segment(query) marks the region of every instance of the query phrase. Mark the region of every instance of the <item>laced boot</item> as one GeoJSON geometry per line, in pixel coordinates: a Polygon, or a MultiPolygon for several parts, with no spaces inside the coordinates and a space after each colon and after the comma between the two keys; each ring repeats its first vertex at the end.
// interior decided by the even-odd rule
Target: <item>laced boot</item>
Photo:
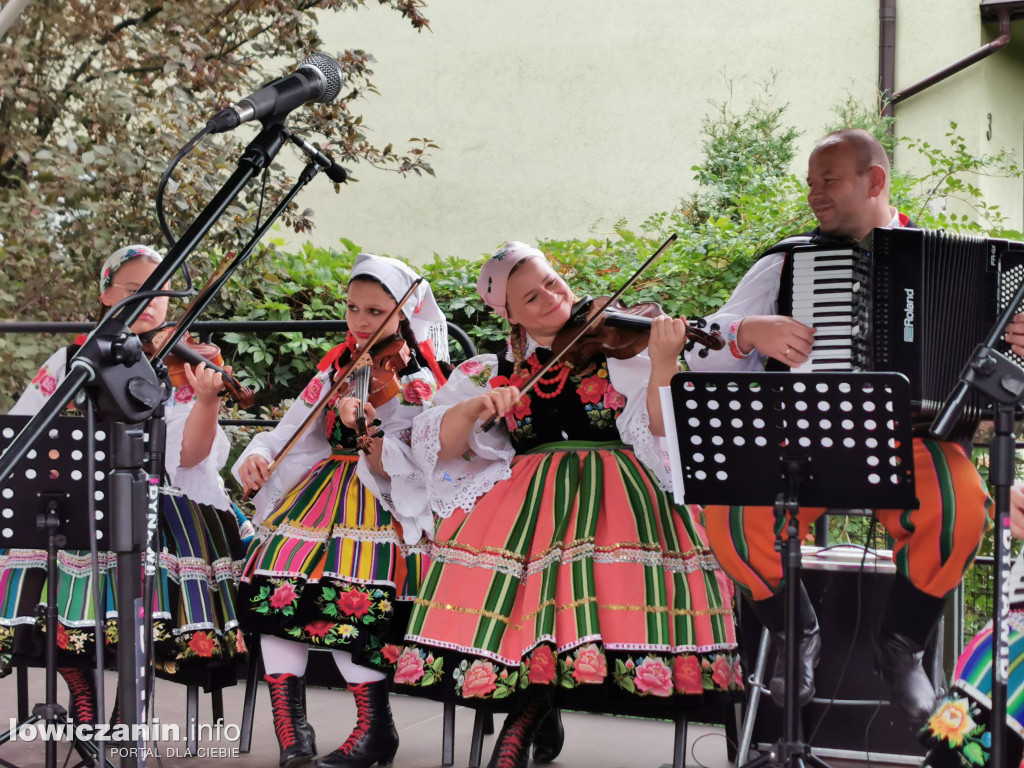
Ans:
{"type": "Polygon", "coordinates": [[[355,699],[357,714],[356,725],[346,741],[336,750],[317,761],[318,768],[368,768],[376,763],[385,766],[392,764],[399,745],[399,739],[390,708],[387,680],[348,685],[355,699]]]}
{"type": "Polygon", "coordinates": [[[546,717],[540,720],[533,738],[533,761],[537,763],[548,763],[554,761],[560,753],[564,743],[565,734],[561,718],[560,709],[553,707],[546,717]]]}
{"type": "Polygon", "coordinates": [[[546,692],[531,692],[519,710],[511,713],[506,717],[494,747],[488,768],[526,768],[529,760],[530,747],[541,721],[553,710],[546,692]]]}
{"type": "Polygon", "coordinates": [[[265,675],[264,679],[269,684],[275,731],[279,743],[280,753],[279,764],[281,768],[295,768],[306,763],[316,756],[315,733],[306,719],[305,706],[305,689],[304,678],[287,673],[276,675],[265,675]]]}
{"type": "Polygon", "coordinates": [[[876,665],[881,676],[888,686],[891,701],[915,726],[923,726],[935,705],[936,691],[923,665],[924,650],[941,617],[946,601],[945,597],[937,598],[919,590],[901,574],[897,574],[893,582],[886,611],[881,622],[879,634],[874,644],[876,665]]]}
{"type": "Polygon", "coordinates": [[[85,668],[69,667],[62,667],[57,670],[68,686],[70,693],[70,703],[68,709],[68,716],[76,724],[86,724],[95,725],[98,720],[96,692],[94,675],[93,671],[85,668]]]}

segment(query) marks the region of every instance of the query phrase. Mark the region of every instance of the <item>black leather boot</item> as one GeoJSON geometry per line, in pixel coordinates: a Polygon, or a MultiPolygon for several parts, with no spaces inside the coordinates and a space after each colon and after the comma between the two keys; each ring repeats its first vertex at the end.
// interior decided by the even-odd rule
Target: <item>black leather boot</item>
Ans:
{"type": "Polygon", "coordinates": [[[565,734],[561,719],[560,709],[552,708],[548,715],[540,721],[533,738],[533,761],[537,763],[548,763],[554,761],[560,753],[564,743],[565,734]]]}
{"type": "Polygon", "coordinates": [[[279,764],[281,768],[296,768],[309,762],[316,755],[315,734],[306,719],[305,708],[305,690],[304,677],[285,673],[277,675],[265,675],[264,679],[269,684],[275,731],[280,749],[279,764]]]}
{"type": "Polygon", "coordinates": [[[68,709],[68,716],[76,724],[86,724],[95,725],[98,720],[97,699],[94,672],[86,668],[70,667],[60,667],[58,672],[67,684],[70,692],[70,701],[68,709]]]}
{"type": "Polygon", "coordinates": [[[487,768],[524,768],[528,765],[530,748],[540,723],[553,709],[546,691],[529,691],[519,709],[508,714],[498,736],[487,768]]]}
{"type": "Polygon", "coordinates": [[[946,601],[945,597],[937,598],[919,590],[900,573],[894,579],[886,611],[881,622],[879,635],[874,644],[876,663],[879,673],[888,686],[891,702],[916,726],[923,726],[931,714],[936,702],[936,691],[923,666],[924,650],[942,615],[946,601]]]}
{"type": "MultiPolygon", "coordinates": [[[[820,628],[812,605],[803,584],[801,582],[799,612],[797,624],[800,631],[797,676],[799,683],[797,695],[798,706],[806,706],[815,695],[814,672],[820,659],[821,651],[820,628]]],[[[785,600],[784,589],[779,592],[766,600],[758,601],[747,600],[755,613],[770,633],[773,646],[777,652],[773,673],[768,686],[773,701],[781,708],[785,704],[785,662],[786,648],[785,625],[785,600]]]]}
{"type": "Polygon", "coordinates": [[[376,763],[385,766],[392,764],[399,745],[399,739],[390,708],[387,680],[377,682],[348,685],[356,702],[357,718],[355,727],[343,745],[317,761],[318,768],[368,768],[376,763]]]}

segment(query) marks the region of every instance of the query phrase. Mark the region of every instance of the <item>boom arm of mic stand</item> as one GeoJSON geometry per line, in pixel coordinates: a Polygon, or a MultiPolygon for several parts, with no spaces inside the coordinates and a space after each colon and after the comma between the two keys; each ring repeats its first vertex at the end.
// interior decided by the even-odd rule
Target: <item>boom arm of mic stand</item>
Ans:
{"type": "MultiPolygon", "coordinates": [[[[176,327],[180,332],[173,333],[174,341],[180,339],[238,268],[246,262],[261,239],[283,213],[302,189],[314,178],[320,168],[320,162],[314,157],[303,169],[295,183],[282,200],[270,214],[264,223],[258,227],[250,239],[235,257],[233,261],[215,281],[189,306],[176,327]]],[[[173,347],[173,341],[166,341],[159,357],[163,357],[173,347]]]]}
{"type": "MultiPolygon", "coordinates": [[[[285,140],[286,131],[282,124],[266,126],[248,146],[242,156],[237,169],[175,245],[171,247],[164,259],[141,287],[140,291],[156,290],[170,279],[249,181],[273,160],[285,140]]],[[[70,370],[46,403],[28,422],[0,459],[0,484],[5,482],[17,464],[29,452],[44,430],[68,402],[72,401],[86,383],[96,378],[97,373],[82,365],[70,370]]],[[[145,307],[140,303],[124,309],[103,319],[87,338],[84,347],[96,343],[97,337],[107,334],[120,323],[129,326],[141,315],[145,307]]],[[[182,326],[181,335],[187,330],[187,326],[182,326]]]]}

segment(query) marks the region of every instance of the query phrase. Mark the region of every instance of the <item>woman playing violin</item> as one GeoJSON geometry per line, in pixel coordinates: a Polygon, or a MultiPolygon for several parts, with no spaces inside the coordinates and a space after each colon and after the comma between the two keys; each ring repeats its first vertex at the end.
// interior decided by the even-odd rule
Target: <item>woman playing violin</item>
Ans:
{"type": "MultiPolygon", "coordinates": [[[[235,661],[245,658],[246,650],[236,615],[236,587],[243,555],[240,525],[219,474],[229,454],[229,440],[217,423],[220,404],[221,375],[202,365],[186,368],[187,383],[171,391],[165,404],[166,442],[165,468],[167,481],[184,495],[163,494],[159,529],[157,586],[154,607],[154,648],[157,673],[177,681],[214,686],[234,683],[235,661]]],[[[93,674],[95,648],[90,553],[65,550],[58,553],[61,595],[58,640],[60,671],[71,691],[70,715],[77,722],[97,723],[98,717],[93,674]]],[[[0,554],[0,653],[13,651],[19,657],[43,658],[43,637],[35,623],[35,607],[45,586],[46,552],[12,549],[0,554]]],[[[159,253],[141,244],[116,250],[103,264],[100,274],[100,303],[102,312],[136,292],[163,259],[159,253]]],[[[25,415],[35,413],[54,391],[83,337],[72,346],[58,349],[45,363],[10,412],[25,415]]],[[[109,661],[116,659],[115,554],[100,552],[100,577],[109,661]]],[[[168,297],[152,298],[130,330],[143,335],[162,325],[168,312],[168,297]]]]}
{"type": "Polygon", "coordinates": [[[445,377],[434,354],[434,344],[447,355],[446,323],[427,283],[421,282],[400,312],[388,318],[418,277],[408,266],[392,259],[361,254],[355,262],[347,293],[348,338],[321,361],[319,371],[273,431],[257,434],[233,469],[246,491],[261,489],[256,496],[257,541],[251,549],[243,573],[246,627],[259,631],[282,767],[307,760],[316,754],[314,734],[304,715],[303,678],[309,646],[328,648],[353,693],[358,715],[356,728],[340,748],[320,759],[320,766],[354,768],[392,760],[399,744],[389,705],[386,674],[394,668],[409,609],[426,562],[427,537],[433,534],[434,520],[422,490],[422,474],[412,460],[409,436],[412,419],[429,401],[445,377]],[[368,351],[373,363],[356,369],[351,378],[372,370],[367,403],[342,389],[307,431],[292,443],[301,423],[327,398],[335,375],[342,375],[368,351]],[[357,433],[360,408],[370,424],[379,419],[383,436],[370,425],[361,438],[357,433]],[[383,342],[365,349],[378,329],[383,342]],[[294,445],[280,462],[275,461],[286,445],[294,445]]]}
{"type": "Polygon", "coordinates": [[[441,520],[432,550],[432,561],[414,608],[395,682],[430,688],[461,703],[511,709],[493,751],[491,768],[525,766],[532,740],[536,759],[550,759],[561,743],[537,743],[538,728],[549,732],[552,707],[614,712],[671,711],[688,702],[701,703],[704,693],[739,688],[730,584],[711,556],[701,527],[688,509],[673,504],[658,387],[669,382],[685,342],[686,321],[664,317],[652,321],[648,350],[622,360],[596,354],[582,367],[555,364],[526,395],[517,388],[552,356],[549,348],[567,321],[575,297],[538,249],[512,241],[483,264],[478,282],[479,296],[512,326],[507,351],[501,355],[482,355],[461,364],[413,426],[413,448],[423,468],[430,500],[441,520]],[[489,432],[478,428],[492,414],[502,418],[489,432]]]}

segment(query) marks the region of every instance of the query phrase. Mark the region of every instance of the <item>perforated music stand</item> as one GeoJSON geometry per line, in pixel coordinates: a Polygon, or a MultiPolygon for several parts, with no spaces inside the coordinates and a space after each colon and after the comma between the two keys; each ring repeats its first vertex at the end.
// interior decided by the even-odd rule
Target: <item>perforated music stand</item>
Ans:
{"type": "MultiPolygon", "coordinates": [[[[45,720],[52,724],[68,722],[67,711],[56,702],[57,648],[57,549],[89,550],[91,538],[88,513],[90,485],[89,472],[94,473],[94,481],[105,481],[112,462],[109,430],[104,426],[98,427],[90,441],[85,418],[62,416],[54,419],[8,481],[0,487],[0,548],[42,549],[47,552],[46,659],[46,701],[35,705],[31,716],[0,736],[0,744],[6,743],[23,726],[45,720]]],[[[92,504],[97,542],[108,542],[109,523],[107,486],[105,482],[93,491],[92,504]]],[[[30,416],[0,416],[0,456],[21,431],[30,416]]],[[[87,765],[111,765],[96,744],[73,737],[71,743],[87,765]]],[[[47,765],[55,764],[56,741],[51,739],[46,742],[47,765]]],[[[0,765],[16,768],[6,761],[0,760],[0,765]]],[[[101,637],[97,642],[97,649],[103,649],[101,637]]]]}
{"type": "MultiPolygon", "coordinates": [[[[36,525],[36,514],[46,511],[49,500],[56,500],[61,533],[65,540],[62,549],[90,549],[89,521],[83,511],[86,506],[89,465],[87,451],[86,419],[63,415],[54,420],[8,481],[0,489],[0,547],[11,547],[46,550],[48,535],[47,530],[36,525]]],[[[97,431],[95,465],[96,481],[102,486],[96,490],[93,506],[96,517],[97,540],[103,549],[107,547],[109,524],[109,501],[105,481],[111,465],[108,430],[101,426],[97,431]]],[[[0,456],[29,420],[28,416],[2,415],[0,419],[0,456]]]]}
{"type": "Polygon", "coordinates": [[[786,585],[786,633],[784,733],[769,752],[746,765],[801,766],[805,761],[828,768],[797,735],[798,704],[795,682],[798,656],[796,614],[800,573],[799,506],[851,508],[916,508],[909,386],[905,376],[892,373],[687,373],[676,374],[671,383],[671,402],[674,419],[667,419],[676,485],[684,487],[687,503],[756,506],[773,506],[777,521],[785,520],[785,541],[779,524],[776,546],[783,554],[783,572],[786,585]]]}

